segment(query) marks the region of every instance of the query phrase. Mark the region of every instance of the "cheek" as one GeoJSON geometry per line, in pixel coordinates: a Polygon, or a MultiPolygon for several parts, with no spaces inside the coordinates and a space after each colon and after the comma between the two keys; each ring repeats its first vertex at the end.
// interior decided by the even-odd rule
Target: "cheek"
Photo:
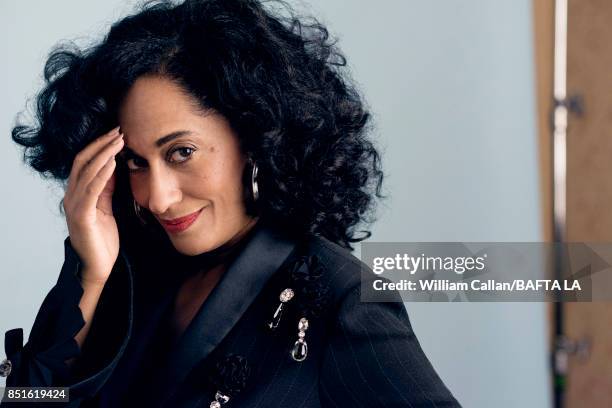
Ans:
{"type": "Polygon", "coordinates": [[[189,178],[191,180],[185,183],[195,190],[194,194],[217,201],[226,205],[238,202],[242,203],[243,185],[242,177],[244,164],[238,161],[220,157],[210,161],[206,165],[200,166],[189,178]]]}
{"type": "Polygon", "coordinates": [[[243,189],[242,180],[242,169],[238,164],[230,163],[232,164],[225,163],[224,166],[218,169],[214,176],[214,183],[215,189],[228,203],[241,202],[243,189]]]}
{"type": "Polygon", "coordinates": [[[129,184],[132,195],[136,201],[142,204],[145,199],[145,193],[146,193],[143,187],[143,183],[138,180],[138,178],[132,175],[128,175],[129,184]]]}

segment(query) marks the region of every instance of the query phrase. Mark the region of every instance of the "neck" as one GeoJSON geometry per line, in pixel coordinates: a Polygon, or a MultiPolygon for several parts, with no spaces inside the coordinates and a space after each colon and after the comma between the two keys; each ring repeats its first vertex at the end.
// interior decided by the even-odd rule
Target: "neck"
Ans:
{"type": "Polygon", "coordinates": [[[249,220],[241,230],[229,240],[220,246],[212,250],[196,255],[191,256],[180,254],[177,255],[179,267],[179,270],[186,275],[191,275],[198,273],[205,272],[213,268],[221,266],[228,263],[243,247],[249,239],[252,232],[257,224],[258,218],[254,218],[249,220]]]}

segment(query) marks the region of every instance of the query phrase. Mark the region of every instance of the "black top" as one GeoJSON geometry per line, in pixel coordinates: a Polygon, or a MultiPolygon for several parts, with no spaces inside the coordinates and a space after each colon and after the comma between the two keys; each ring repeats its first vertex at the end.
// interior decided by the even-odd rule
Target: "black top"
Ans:
{"type": "Polygon", "coordinates": [[[23,346],[22,329],[12,329],[5,334],[5,350],[13,368],[7,379],[7,386],[70,386],[71,407],[118,406],[208,407],[219,391],[230,399],[223,407],[303,407],[456,407],[461,406],[442,382],[424,354],[412,329],[404,306],[398,293],[395,302],[373,303],[360,301],[361,271],[366,279],[377,279],[376,275],[345,249],[319,236],[312,236],[298,242],[259,222],[180,338],[172,343],[167,329],[174,299],[181,280],[169,281],[166,286],[143,289],[142,271],[132,269],[132,264],[122,249],[99,301],[90,331],[81,351],[73,337],[84,324],[78,304],[83,291],[78,280],[80,262],[67,237],[65,241],[65,260],[57,282],[45,299],[36,318],[27,343],[23,346]],[[298,323],[302,317],[309,319],[304,338],[307,345],[307,357],[297,362],[290,353],[298,338],[298,323]],[[267,325],[280,303],[279,294],[286,288],[292,288],[296,296],[286,303],[278,327],[272,331],[267,325]],[[79,355],[75,367],[69,369],[63,361],[79,355]]]}
{"type": "Polygon", "coordinates": [[[145,353],[144,357],[132,379],[128,386],[128,392],[125,393],[125,404],[129,406],[155,406],[158,397],[153,393],[149,392],[155,383],[155,377],[160,375],[158,369],[161,363],[170,353],[174,340],[170,330],[171,326],[171,313],[172,309],[168,307],[162,316],[160,323],[152,340],[145,353]]]}

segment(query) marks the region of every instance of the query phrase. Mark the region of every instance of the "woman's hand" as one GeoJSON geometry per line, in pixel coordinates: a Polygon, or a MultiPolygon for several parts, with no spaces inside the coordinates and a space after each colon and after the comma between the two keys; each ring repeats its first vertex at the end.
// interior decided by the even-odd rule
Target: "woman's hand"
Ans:
{"type": "Polygon", "coordinates": [[[84,264],[82,281],[101,284],[105,283],[111,272],[119,252],[119,234],[117,224],[112,211],[112,197],[115,186],[115,176],[114,172],[116,165],[115,156],[121,149],[124,143],[122,135],[117,127],[89,144],[76,156],[72,166],[67,188],[63,203],[71,244],[84,264]]]}

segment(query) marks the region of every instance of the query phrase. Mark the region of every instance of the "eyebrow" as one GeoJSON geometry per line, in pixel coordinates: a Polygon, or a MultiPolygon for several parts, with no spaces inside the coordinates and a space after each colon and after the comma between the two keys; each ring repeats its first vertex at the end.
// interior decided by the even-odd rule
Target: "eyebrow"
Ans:
{"type": "Polygon", "coordinates": [[[155,143],[156,147],[160,147],[169,142],[179,137],[186,135],[193,133],[192,132],[188,130],[179,130],[173,132],[158,139],[155,143]]]}
{"type": "MultiPolygon", "coordinates": [[[[194,133],[188,130],[177,130],[166,135],[162,137],[155,141],[155,146],[159,148],[173,140],[182,136],[188,135],[194,133]]],[[[123,150],[125,151],[124,155],[134,156],[139,157],[134,151],[125,145],[123,150]]]]}

